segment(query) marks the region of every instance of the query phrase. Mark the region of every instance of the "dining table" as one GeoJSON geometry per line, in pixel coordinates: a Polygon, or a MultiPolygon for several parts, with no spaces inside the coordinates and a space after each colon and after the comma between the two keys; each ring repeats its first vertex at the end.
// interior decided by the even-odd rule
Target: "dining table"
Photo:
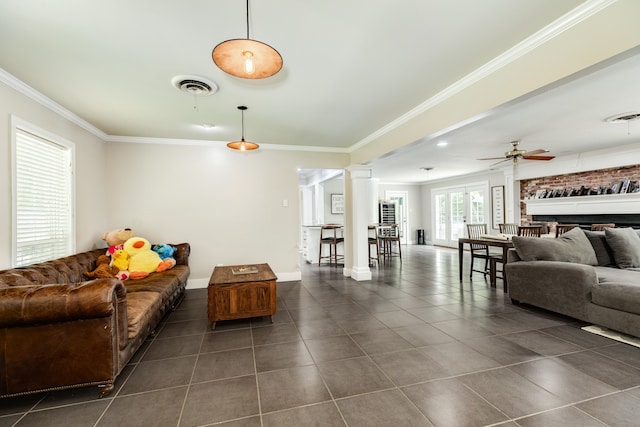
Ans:
{"type": "Polygon", "coordinates": [[[458,238],[458,245],[459,269],[459,277],[462,282],[463,274],[464,245],[466,244],[470,245],[475,244],[484,245],[492,247],[497,247],[502,249],[502,254],[501,258],[490,258],[490,269],[489,273],[490,277],[490,283],[492,287],[496,287],[497,275],[497,262],[501,262],[503,266],[502,281],[503,279],[503,290],[506,292],[508,288],[506,276],[504,273],[504,266],[507,262],[507,256],[509,249],[514,248],[513,243],[510,239],[483,237],[481,238],[458,238]]]}

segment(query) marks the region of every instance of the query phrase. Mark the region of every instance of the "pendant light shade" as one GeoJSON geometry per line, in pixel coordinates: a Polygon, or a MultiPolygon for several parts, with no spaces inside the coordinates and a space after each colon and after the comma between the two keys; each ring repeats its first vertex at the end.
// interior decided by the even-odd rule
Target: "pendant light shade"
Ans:
{"type": "Polygon", "coordinates": [[[248,79],[260,79],[269,77],[279,72],[283,64],[282,56],[272,47],[264,43],[249,38],[249,0],[246,0],[246,13],[247,35],[246,39],[233,39],[227,40],[217,45],[212,52],[212,58],[215,64],[223,71],[233,76],[248,79]]]}
{"type": "Polygon", "coordinates": [[[227,147],[235,150],[244,151],[249,151],[258,149],[259,145],[256,143],[248,141],[245,141],[244,136],[244,111],[249,108],[245,106],[238,106],[237,108],[241,111],[242,117],[242,136],[240,141],[235,141],[227,143],[227,147]]]}

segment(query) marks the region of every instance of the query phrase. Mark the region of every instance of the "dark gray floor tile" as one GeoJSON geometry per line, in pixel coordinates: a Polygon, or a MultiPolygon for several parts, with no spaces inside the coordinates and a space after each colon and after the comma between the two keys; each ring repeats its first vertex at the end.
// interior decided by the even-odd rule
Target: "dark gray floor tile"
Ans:
{"type": "Polygon", "coordinates": [[[447,320],[451,320],[459,318],[459,316],[441,308],[436,306],[430,306],[421,308],[410,309],[406,310],[413,315],[429,323],[447,320]]]}
{"type": "Polygon", "coordinates": [[[312,427],[345,427],[346,425],[340,413],[333,402],[327,402],[314,405],[306,406],[264,415],[263,418],[263,427],[269,427],[299,426],[312,427]]]}
{"type": "Polygon", "coordinates": [[[582,372],[575,369],[560,359],[552,358],[548,358],[512,366],[510,369],[520,375],[556,395],[560,397],[567,402],[577,402],[616,391],[616,388],[602,382],[582,372]]]}
{"type": "Polygon", "coordinates": [[[462,342],[482,354],[504,365],[524,362],[541,358],[541,355],[510,341],[504,339],[498,336],[492,336],[490,337],[483,337],[467,339],[461,339],[462,342]]]}
{"type": "Polygon", "coordinates": [[[200,354],[197,361],[193,375],[192,382],[201,382],[233,377],[255,374],[253,351],[251,348],[247,348],[210,353],[200,354]]]}
{"type": "Polygon", "coordinates": [[[144,362],[155,360],[185,356],[197,354],[200,350],[200,348],[204,334],[199,334],[195,335],[191,335],[175,337],[163,339],[157,339],[152,342],[141,360],[144,362]]]}
{"type": "Polygon", "coordinates": [[[554,426],[563,427],[605,427],[605,425],[583,412],[573,407],[566,407],[545,412],[535,415],[517,420],[518,424],[523,427],[550,427],[554,426]]]}
{"type": "Polygon", "coordinates": [[[413,348],[414,346],[405,340],[399,335],[391,329],[381,329],[364,332],[351,334],[351,336],[367,354],[375,354],[413,348]]]}
{"type": "Polygon", "coordinates": [[[550,312],[527,310],[529,311],[518,311],[511,313],[502,314],[499,316],[519,321],[527,325],[532,329],[536,329],[560,327],[564,325],[568,322],[572,322],[573,320],[562,316],[556,315],[550,312]]]}
{"type": "Polygon", "coordinates": [[[419,325],[412,325],[392,329],[404,339],[415,347],[419,347],[428,345],[445,343],[455,341],[454,338],[428,324],[423,324],[419,325]]]}
{"type": "Polygon", "coordinates": [[[580,352],[559,356],[560,359],[566,362],[576,369],[589,375],[605,383],[622,390],[628,388],[640,385],[640,370],[591,351],[580,352]]]}
{"type": "Polygon", "coordinates": [[[554,327],[541,329],[541,332],[549,334],[584,348],[594,348],[616,344],[617,342],[608,338],[595,334],[587,332],[575,326],[563,325],[554,327]]]}
{"type": "Polygon", "coordinates": [[[449,376],[449,372],[434,360],[419,350],[415,349],[400,351],[375,355],[371,356],[373,360],[384,373],[398,386],[412,384],[449,376]]]}
{"type": "Polygon", "coordinates": [[[546,356],[553,356],[578,351],[579,351],[583,348],[551,335],[535,330],[502,335],[502,338],[529,349],[539,354],[546,356]]]}
{"type": "Polygon", "coordinates": [[[640,405],[638,399],[630,394],[625,392],[616,394],[595,399],[576,405],[577,408],[600,420],[606,425],[620,427],[638,427],[640,418],[640,405]]]}
{"type": "Polygon", "coordinates": [[[490,315],[492,316],[479,317],[475,320],[476,324],[498,335],[510,333],[527,331],[533,329],[530,325],[515,319],[510,318],[497,315],[490,315]]]}
{"type": "Polygon", "coordinates": [[[357,303],[368,312],[372,314],[377,313],[381,313],[400,310],[398,309],[401,308],[381,297],[380,301],[358,300],[357,303]]]}
{"type": "Polygon", "coordinates": [[[252,345],[251,330],[247,328],[241,329],[217,332],[211,332],[204,334],[204,338],[202,343],[201,352],[204,353],[227,350],[251,347],[252,345]]]}
{"type": "Polygon", "coordinates": [[[195,427],[259,414],[258,396],[257,392],[256,377],[252,376],[234,378],[190,385],[180,423],[180,427],[195,427]]]}
{"type": "Polygon", "coordinates": [[[178,425],[183,404],[187,391],[186,386],[115,398],[97,425],[97,427],[106,427],[139,426],[149,425],[149,420],[153,420],[154,427],[174,427],[178,425]]]}
{"type": "Polygon", "coordinates": [[[438,380],[402,388],[402,390],[407,396],[432,422],[436,426],[477,427],[497,423],[508,419],[505,415],[476,394],[471,391],[456,379],[438,380]]]}
{"type": "Polygon", "coordinates": [[[253,345],[258,346],[268,344],[273,344],[297,341],[302,339],[296,327],[292,324],[287,324],[261,327],[252,329],[253,341],[253,345]]]}
{"type": "Polygon", "coordinates": [[[472,319],[475,321],[477,318],[490,316],[490,313],[483,309],[476,306],[471,303],[464,301],[459,301],[461,302],[450,304],[440,305],[439,308],[450,312],[460,318],[472,319]]]}
{"type": "Polygon", "coordinates": [[[433,426],[425,416],[401,393],[397,390],[391,390],[358,396],[336,401],[349,426],[385,427],[394,426],[412,427],[414,426],[419,427],[433,426]]]}
{"type": "Polygon", "coordinates": [[[292,323],[293,321],[286,309],[281,310],[277,310],[275,315],[271,316],[260,316],[251,318],[251,327],[253,328],[265,326],[270,326],[286,324],[292,323]]]}
{"type": "Polygon", "coordinates": [[[390,302],[397,306],[406,310],[432,306],[432,304],[419,297],[416,297],[407,295],[402,297],[389,299],[390,302]]]}
{"type": "Polygon", "coordinates": [[[334,397],[337,398],[375,391],[393,387],[393,385],[382,372],[375,365],[369,358],[364,357],[320,364],[318,366],[322,375],[334,397]]]}
{"type": "Polygon", "coordinates": [[[316,362],[319,363],[344,359],[362,356],[366,355],[355,343],[351,337],[347,335],[340,335],[342,336],[325,337],[305,340],[308,349],[316,362]]]}
{"type": "Polygon", "coordinates": [[[203,313],[203,317],[199,319],[166,323],[162,328],[156,338],[167,338],[188,335],[201,334],[209,330],[210,324],[203,313]]]}
{"type": "Polygon", "coordinates": [[[494,335],[494,333],[488,330],[476,325],[473,319],[458,318],[456,319],[431,323],[432,326],[457,339],[472,338],[477,337],[494,335]]]}
{"type": "Polygon", "coordinates": [[[343,329],[348,333],[352,334],[353,333],[364,332],[379,329],[385,329],[386,327],[383,323],[367,313],[366,315],[356,319],[336,319],[336,323],[343,329]]]}
{"type": "Polygon", "coordinates": [[[393,311],[379,313],[375,313],[373,316],[390,328],[394,328],[403,326],[414,325],[421,325],[426,323],[424,321],[412,315],[406,311],[403,310],[393,311]]]}
{"type": "Polygon", "coordinates": [[[617,344],[610,346],[597,348],[592,351],[604,355],[640,369],[640,348],[626,344],[617,344]]]}
{"type": "Polygon", "coordinates": [[[452,375],[456,375],[493,368],[500,366],[498,362],[474,350],[470,347],[460,342],[457,341],[449,343],[432,345],[420,348],[420,351],[422,351],[443,366],[452,375]]]}
{"type": "Polygon", "coordinates": [[[21,415],[6,415],[4,416],[0,416],[0,427],[12,427],[17,424],[15,423],[23,416],[21,415]]]}
{"type": "Polygon", "coordinates": [[[15,426],[20,427],[64,426],[67,427],[83,427],[96,425],[95,424],[109,403],[108,399],[94,402],[67,406],[27,413],[15,426]]]}
{"type": "Polygon", "coordinates": [[[308,339],[332,336],[345,335],[346,333],[337,323],[328,317],[322,320],[306,321],[301,321],[296,323],[299,332],[303,339],[308,339]]]}
{"type": "Polygon", "coordinates": [[[258,380],[262,413],[277,411],[285,409],[327,401],[332,399],[320,375],[317,367],[312,365],[262,373],[258,375],[258,380]]]}
{"type": "Polygon", "coordinates": [[[120,391],[119,395],[124,395],[160,389],[185,385],[189,383],[196,361],[196,356],[187,356],[178,358],[139,363],[134,370],[120,391]]]}
{"type": "Polygon", "coordinates": [[[470,374],[457,378],[494,406],[511,418],[520,417],[559,407],[567,402],[518,375],[507,368],[493,370],[470,374]]]}
{"type": "Polygon", "coordinates": [[[314,362],[305,345],[302,341],[254,347],[257,372],[263,372],[273,370],[314,364],[314,362]]]}
{"type": "Polygon", "coordinates": [[[216,427],[262,427],[261,421],[259,416],[254,416],[231,421],[219,423],[215,424],[216,427]]]}

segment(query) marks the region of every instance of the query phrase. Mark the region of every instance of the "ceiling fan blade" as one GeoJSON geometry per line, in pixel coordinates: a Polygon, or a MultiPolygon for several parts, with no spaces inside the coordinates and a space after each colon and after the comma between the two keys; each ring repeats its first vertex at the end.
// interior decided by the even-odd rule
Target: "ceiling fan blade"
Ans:
{"type": "Polygon", "coordinates": [[[478,160],[494,160],[505,159],[504,155],[499,157],[495,157],[483,158],[475,159],[478,160]]]}
{"type": "Polygon", "coordinates": [[[538,149],[530,151],[523,153],[523,155],[524,157],[537,155],[539,154],[546,153],[550,150],[544,149],[538,149]]]}
{"type": "Polygon", "coordinates": [[[555,156],[538,156],[534,155],[534,156],[525,155],[524,154],[523,159],[530,160],[551,160],[555,158],[555,156]]]}

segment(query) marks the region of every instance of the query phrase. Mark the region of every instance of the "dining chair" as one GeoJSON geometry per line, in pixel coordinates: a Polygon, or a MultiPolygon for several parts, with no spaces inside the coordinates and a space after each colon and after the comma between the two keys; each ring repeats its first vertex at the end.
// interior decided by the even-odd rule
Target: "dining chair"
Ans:
{"type": "Polygon", "coordinates": [[[542,227],[540,226],[519,226],[517,231],[517,235],[519,236],[534,237],[540,237],[541,235],[542,227]]]}
{"type": "Polygon", "coordinates": [[[380,261],[379,238],[378,236],[377,227],[374,225],[368,225],[368,245],[369,265],[372,266],[374,261],[376,261],[379,267],[380,261]],[[375,256],[372,256],[371,252],[372,248],[375,250],[375,256]]]}
{"type": "Polygon", "coordinates": [[[331,265],[334,261],[337,266],[339,260],[341,260],[338,255],[338,244],[344,242],[344,237],[342,237],[342,226],[334,224],[321,225],[320,236],[319,256],[318,263],[320,265],[323,259],[327,259],[331,265]],[[329,245],[329,255],[322,256],[322,252],[323,246],[329,245]]]}
{"type": "MultiPolygon", "coordinates": [[[[492,255],[489,250],[488,246],[483,244],[471,243],[470,246],[471,257],[470,270],[470,276],[471,278],[473,271],[482,273],[485,277],[489,272],[489,260],[493,257],[497,257],[497,255],[492,255]],[[484,269],[482,270],[474,269],[474,260],[476,259],[484,260],[484,269]]],[[[467,224],[467,233],[469,238],[474,239],[480,239],[483,235],[487,234],[487,224],[467,224]]]]}
{"type": "Polygon", "coordinates": [[[604,223],[600,224],[591,224],[591,231],[602,231],[606,228],[615,228],[615,224],[613,223],[604,223]]]}
{"type": "Polygon", "coordinates": [[[518,232],[518,224],[514,223],[507,223],[503,224],[498,224],[499,226],[499,232],[503,234],[507,234],[516,235],[518,232]]]}
{"type": "Polygon", "coordinates": [[[568,231],[574,228],[579,227],[579,224],[557,224],[556,227],[556,231],[555,236],[556,238],[568,231]]]}
{"type": "Polygon", "coordinates": [[[400,237],[399,228],[397,224],[382,224],[378,236],[382,246],[381,254],[385,262],[393,257],[399,257],[401,264],[402,262],[402,257],[400,237]]]}

